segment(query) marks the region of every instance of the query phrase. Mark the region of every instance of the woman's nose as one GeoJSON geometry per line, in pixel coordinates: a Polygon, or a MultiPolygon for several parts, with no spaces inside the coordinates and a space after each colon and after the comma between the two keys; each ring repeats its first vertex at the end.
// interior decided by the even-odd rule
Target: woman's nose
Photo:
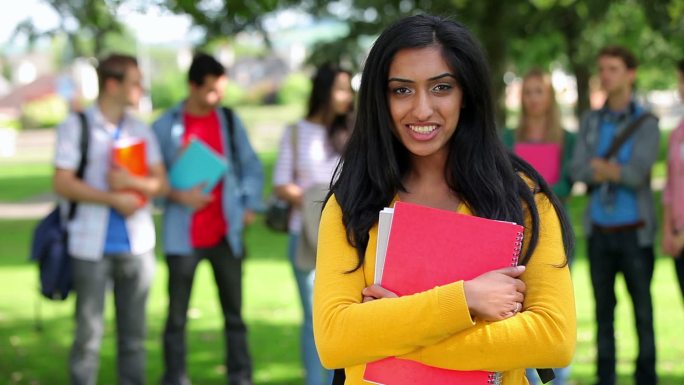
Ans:
{"type": "Polygon", "coordinates": [[[424,121],[429,119],[432,115],[434,111],[431,98],[429,94],[425,92],[420,92],[416,95],[415,102],[413,108],[413,113],[416,119],[420,121],[424,121]]]}

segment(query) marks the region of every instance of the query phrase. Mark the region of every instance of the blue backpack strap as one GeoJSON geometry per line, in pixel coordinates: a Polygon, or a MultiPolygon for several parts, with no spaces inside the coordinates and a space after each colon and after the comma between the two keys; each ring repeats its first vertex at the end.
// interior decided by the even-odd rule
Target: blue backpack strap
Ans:
{"type": "MultiPolygon", "coordinates": [[[[84,112],[80,111],[77,114],[79,118],[80,124],[81,133],[80,138],[80,150],[81,156],[78,168],[76,173],[76,177],[82,180],[84,176],[85,170],[87,163],[87,159],[89,144],[89,131],[88,126],[87,119],[84,112]]],[[[71,201],[69,203],[68,219],[70,220],[74,218],[77,206],[77,202],[71,201]]]]}

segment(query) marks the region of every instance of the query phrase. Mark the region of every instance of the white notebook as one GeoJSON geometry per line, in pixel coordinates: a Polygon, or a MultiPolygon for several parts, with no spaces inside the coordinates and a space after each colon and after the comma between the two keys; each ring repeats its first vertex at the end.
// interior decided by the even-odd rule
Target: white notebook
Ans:
{"type": "Polygon", "coordinates": [[[385,207],[379,214],[378,234],[377,238],[376,257],[375,266],[374,283],[380,284],[382,277],[386,252],[389,238],[394,210],[393,208],[385,207]]]}

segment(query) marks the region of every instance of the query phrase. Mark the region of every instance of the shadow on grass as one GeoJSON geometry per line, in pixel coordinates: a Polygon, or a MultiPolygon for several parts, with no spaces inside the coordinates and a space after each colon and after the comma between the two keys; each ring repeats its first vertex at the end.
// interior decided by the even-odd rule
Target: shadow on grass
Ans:
{"type": "MultiPolygon", "coordinates": [[[[43,331],[36,331],[34,323],[29,320],[20,320],[0,323],[0,374],[4,384],[59,385],[68,383],[68,356],[72,339],[73,323],[70,315],[65,315],[73,308],[72,304],[65,304],[66,308],[59,311],[61,315],[45,320],[43,331]]],[[[262,321],[249,322],[249,338],[254,367],[254,383],[266,385],[289,385],[302,384],[302,375],[298,347],[298,326],[293,324],[273,324],[262,321]]],[[[189,375],[193,383],[207,385],[226,383],[226,371],[224,363],[223,331],[189,327],[187,335],[188,349],[187,364],[189,375]]],[[[116,334],[112,322],[107,322],[101,350],[101,361],[98,384],[116,384],[116,334]]],[[[147,362],[147,384],[158,384],[163,370],[160,327],[150,329],[146,343],[148,353],[147,362]]]]}
{"type": "Polygon", "coordinates": [[[41,175],[39,176],[33,175],[23,176],[2,177],[1,179],[2,189],[0,189],[0,201],[9,202],[20,202],[51,190],[52,175],[41,175]]]}
{"type": "MultiPolygon", "coordinates": [[[[659,380],[658,385],[680,385],[684,383],[684,374],[680,375],[664,374],[659,374],[658,379],[659,380]]],[[[592,375],[588,376],[570,376],[569,385],[593,385],[597,383],[595,376],[592,375]]],[[[618,374],[616,384],[621,385],[635,385],[633,374],[618,374]]]]}
{"type": "Polygon", "coordinates": [[[35,220],[0,220],[0,247],[2,247],[2,258],[0,258],[0,267],[30,265],[29,261],[30,245],[32,233],[37,221],[35,220]]]}

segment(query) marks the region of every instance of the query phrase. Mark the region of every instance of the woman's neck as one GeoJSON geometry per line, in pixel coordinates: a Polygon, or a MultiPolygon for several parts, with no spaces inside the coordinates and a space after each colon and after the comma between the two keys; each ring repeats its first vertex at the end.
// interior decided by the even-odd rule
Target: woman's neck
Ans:
{"type": "Polygon", "coordinates": [[[547,127],[546,117],[542,116],[528,116],[525,121],[524,134],[524,140],[535,141],[543,141],[546,135],[547,127]]]}
{"type": "Polygon", "coordinates": [[[322,111],[320,111],[305,119],[308,121],[325,127],[329,127],[332,123],[335,117],[331,114],[326,114],[322,111]],[[326,116],[329,115],[331,116],[326,116]]]}
{"type": "Polygon", "coordinates": [[[446,155],[437,154],[430,157],[413,157],[411,163],[411,170],[404,179],[403,184],[407,191],[399,193],[400,200],[447,210],[455,210],[458,206],[460,202],[459,198],[450,188],[445,177],[446,155]]]}

